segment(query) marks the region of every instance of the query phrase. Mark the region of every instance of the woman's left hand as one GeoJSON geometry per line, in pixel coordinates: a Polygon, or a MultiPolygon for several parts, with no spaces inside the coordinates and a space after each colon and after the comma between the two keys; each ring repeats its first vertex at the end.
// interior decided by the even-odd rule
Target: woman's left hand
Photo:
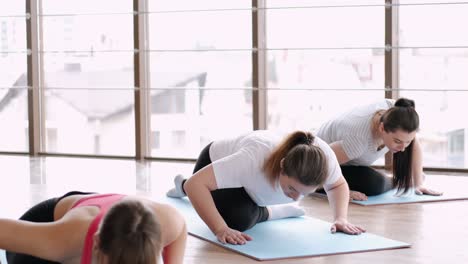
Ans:
{"type": "Polygon", "coordinates": [[[441,192],[426,188],[427,187],[420,186],[415,188],[415,193],[418,195],[423,195],[423,194],[436,196],[440,196],[444,193],[442,192],[441,192]]]}
{"type": "Polygon", "coordinates": [[[352,235],[358,235],[366,231],[365,229],[361,227],[348,222],[347,220],[343,219],[339,219],[334,222],[330,229],[332,233],[341,232],[352,235]]]}

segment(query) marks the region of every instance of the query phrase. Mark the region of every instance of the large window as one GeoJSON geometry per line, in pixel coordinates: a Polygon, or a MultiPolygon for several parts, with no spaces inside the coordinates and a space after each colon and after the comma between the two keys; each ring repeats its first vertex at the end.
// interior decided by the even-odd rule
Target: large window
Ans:
{"type": "Polygon", "coordinates": [[[214,0],[188,1],[149,1],[149,39],[151,98],[151,135],[158,137],[151,140],[151,156],[195,158],[204,146],[214,140],[252,130],[251,76],[252,72],[251,9],[251,1],[218,1],[214,0]]]}
{"type": "Polygon", "coordinates": [[[42,12],[43,38],[42,44],[44,105],[46,110],[44,115],[46,132],[45,152],[51,152],[102,155],[116,155],[131,156],[135,155],[134,125],[134,108],[133,89],[134,85],[133,68],[133,11],[132,1],[113,0],[99,1],[57,1],[43,1],[42,12]]]}
{"type": "Polygon", "coordinates": [[[466,2],[439,0],[406,0],[392,1],[360,0],[273,0],[263,1],[169,0],[31,1],[42,5],[31,15],[38,22],[28,31],[25,1],[0,1],[0,123],[2,127],[0,151],[23,152],[28,151],[28,91],[34,91],[29,98],[39,99],[39,116],[40,132],[40,152],[95,155],[195,158],[203,147],[214,140],[243,133],[258,127],[288,131],[299,129],[314,131],[324,122],[350,108],[387,97],[407,97],[415,100],[422,121],[418,136],[423,146],[424,166],[468,169],[468,125],[461,117],[468,109],[465,102],[468,97],[468,37],[463,26],[468,23],[468,6],[466,2]],[[37,28],[37,55],[34,43],[27,47],[26,39],[37,28]],[[37,58],[39,62],[27,64],[27,58],[37,58]],[[28,69],[38,69],[34,79],[28,69]],[[147,148],[138,148],[143,141],[147,148]],[[143,12],[133,12],[136,6],[143,12]]]}
{"type": "Polygon", "coordinates": [[[467,112],[468,86],[468,35],[463,25],[468,24],[468,4],[446,4],[454,1],[418,1],[400,0],[400,26],[399,30],[400,54],[400,79],[401,95],[414,99],[421,118],[421,129],[419,134],[424,150],[424,166],[464,168],[468,167],[468,156],[466,142],[468,134],[468,123],[463,119],[462,114],[467,112]],[[424,3],[426,5],[413,5],[424,3]]]}
{"type": "Polygon", "coordinates": [[[0,1],[0,104],[0,121],[1,127],[0,146],[0,150],[4,151],[25,152],[28,150],[28,125],[27,102],[27,71],[26,64],[27,60],[26,37],[26,26],[25,1],[0,1]]]}

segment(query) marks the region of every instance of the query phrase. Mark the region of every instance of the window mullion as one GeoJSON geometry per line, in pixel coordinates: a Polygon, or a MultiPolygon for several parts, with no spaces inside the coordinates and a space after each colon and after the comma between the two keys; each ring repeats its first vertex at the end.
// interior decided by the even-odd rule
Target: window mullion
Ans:
{"type": "Polygon", "coordinates": [[[148,133],[149,129],[148,118],[149,92],[149,72],[148,53],[146,52],[148,45],[148,37],[147,0],[133,0],[134,18],[134,48],[136,52],[134,54],[134,83],[135,89],[134,93],[135,121],[135,154],[137,159],[143,159],[148,156],[148,133]]]}
{"type": "Polygon", "coordinates": [[[266,87],[267,73],[266,69],[267,65],[266,60],[266,29],[265,0],[252,0],[252,44],[253,48],[252,55],[252,88],[253,126],[253,130],[266,129],[267,127],[267,98],[266,87]]]}
{"type": "Polygon", "coordinates": [[[27,63],[27,75],[28,97],[28,107],[29,141],[29,151],[30,155],[37,156],[42,151],[41,128],[43,127],[41,124],[41,116],[40,114],[42,110],[40,104],[42,95],[41,82],[41,58],[39,52],[40,40],[41,42],[40,33],[40,6],[41,2],[34,0],[26,0],[26,12],[29,16],[26,20],[27,50],[28,48],[27,63]]]}

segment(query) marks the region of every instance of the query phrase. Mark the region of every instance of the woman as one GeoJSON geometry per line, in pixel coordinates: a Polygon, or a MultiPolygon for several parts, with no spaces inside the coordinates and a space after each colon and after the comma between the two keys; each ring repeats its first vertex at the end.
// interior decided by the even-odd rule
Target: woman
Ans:
{"type": "Polygon", "coordinates": [[[181,215],[172,207],[141,198],[115,194],[96,194],[77,192],[70,192],[58,198],[53,198],[40,203],[29,210],[18,220],[0,219],[0,248],[7,250],[7,259],[9,264],[27,264],[63,263],[67,264],[82,263],[97,263],[101,264],[116,263],[141,264],[158,263],[161,255],[164,263],[183,263],[186,237],[186,230],[185,223],[181,215]]]}
{"type": "Polygon", "coordinates": [[[203,149],[196,163],[193,176],[185,181],[180,175],[175,178],[175,188],[169,191],[167,195],[173,197],[181,197],[187,194],[197,212],[221,243],[244,244],[253,238],[241,232],[250,228],[257,223],[280,218],[301,216],[305,212],[300,208],[294,205],[286,204],[296,201],[303,195],[313,192],[319,187],[323,186],[329,197],[335,218],[331,228],[332,232],[340,231],[350,234],[359,234],[365,230],[359,227],[347,222],[347,209],[349,192],[347,184],[342,175],[335,156],[327,144],[318,138],[314,138],[310,133],[299,131],[290,134],[283,140],[281,136],[270,131],[255,131],[236,138],[216,141],[211,143],[203,149]]]}
{"type": "Polygon", "coordinates": [[[396,101],[388,99],[372,104],[356,108],[325,123],[319,128],[317,135],[330,145],[341,165],[342,172],[351,189],[351,199],[360,200],[367,200],[367,195],[377,195],[396,187],[398,191],[405,193],[413,187],[416,194],[441,195],[442,193],[424,187],[424,176],[422,166],[422,152],[420,143],[416,137],[416,133],[419,128],[419,117],[415,109],[415,102],[406,98],[401,98],[396,101]],[[373,163],[389,151],[393,154],[393,179],[369,167],[373,163]]]}

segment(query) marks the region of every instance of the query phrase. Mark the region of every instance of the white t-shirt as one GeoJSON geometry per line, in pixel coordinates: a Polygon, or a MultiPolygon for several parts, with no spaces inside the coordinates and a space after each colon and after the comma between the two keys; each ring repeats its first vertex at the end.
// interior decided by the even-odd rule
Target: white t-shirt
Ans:
{"type": "MultiPolygon", "coordinates": [[[[264,163],[277,145],[284,139],[286,135],[271,131],[263,130],[258,130],[235,138],[216,141],[213,142],[209,151],[215,175],[216,182],[219,189],[230,188],[238,188],[243,187],[255,203],[260,206],[264,206],[294,202],[294,200],[286,196],[278,183],[273,187],[262,169],[264,163]]],[[[321,148],[327,157],[329,172],[325,185],[333,185],[341,176],[341,170],[333,151],[323,140],[315,137],[313,144],[321,148]]]]}
{"type": "Polygon", "coordinates": [[[345,165],[357,165],[368,166],[384,155],[388,150],[387,146],[378,151],[377,150],[378,147],[374,141],[372,134],[372,119],[375,113],[380,110],[386,110],[394,106],[394,100],[388,99],[384,99],[375,103],[358,107],[335,118],[323,124],[317,132],[317,136],[330,144],[334,142],[340,142],[346,155],[348,156],[349,160],[345,165]]]}

